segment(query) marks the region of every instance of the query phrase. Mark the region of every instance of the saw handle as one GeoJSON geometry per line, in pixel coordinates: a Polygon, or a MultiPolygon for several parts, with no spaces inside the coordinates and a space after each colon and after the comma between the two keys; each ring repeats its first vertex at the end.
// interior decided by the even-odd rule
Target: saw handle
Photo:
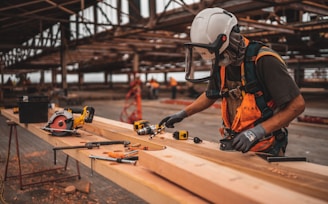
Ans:
{"type": "Polygon", "coordinates": [[[75,108],[77,107],[70,108],[66,108],[64,109],[72,113],[72,114],[76,113],[74,114],[81,114],[81,116],[80,120],[83,121],[84,119],[84,122],[88,123],[92,123],[94,115],[95,109],[92,107],[86,106],[82,109],[83,108],[75,108]]]}
{"type": "Polygon", "coordinates": [[[85,109],[79,108],[65,108],[65,110],[70,111],[72,113],[77,113],[82,114],[84,110],[85,109]]]}

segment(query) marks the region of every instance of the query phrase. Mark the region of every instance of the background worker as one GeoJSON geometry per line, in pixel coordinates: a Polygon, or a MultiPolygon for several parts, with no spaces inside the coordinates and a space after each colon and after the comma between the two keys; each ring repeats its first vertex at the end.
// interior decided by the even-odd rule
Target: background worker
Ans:
{"type": "Polygon", "coordinates": [[[170,80],[171,94],[171,99],[175,99],[176,98],[177,86],[178,84],[175,78],[171,77],[170,76],[170,80]]]}
{"type": "Polygon", "coordinates": [[[151,99],[158,99],[159,85],[159,84],[153,77],[150,81],[151,95],[151,99]]]}
{"type": "Polygon", "coordinates": [[[191,104],[175,114],[165,117],[159,124],[173,129],[175,123],[180,122],[185,118],[210,107],[217,99],[222,98],[221,108],[223,123],[220,129],[221,136],[220,145],[220,150],[236,150],[244,153],[249,151],[264,152],[277,156],[283,156],[287,146],[287,130],[285,129],[291,121],[304,111],[305,103],[299,89],[289,74],[286,65],[279,55],[271,49],[259,43],[251,42],[241,35],[236,17],[231,13],[220,8],[207,8],[198,13],[192,22],[190,34],[191,43],[186,43],[186,80],[194,83],[208,81],[207,90],[203,93],[191,104]],[[209,74],[201,76],[195,73],[194,61],[199,64],[211,64],[208,68],[209,74]],[[202,60],[209,63],[198,63],[202,60]]]}

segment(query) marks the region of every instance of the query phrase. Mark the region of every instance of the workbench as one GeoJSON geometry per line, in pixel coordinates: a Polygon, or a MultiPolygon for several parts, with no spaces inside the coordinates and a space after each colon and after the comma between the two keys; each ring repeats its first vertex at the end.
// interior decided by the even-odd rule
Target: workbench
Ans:
{"type": "MultiPolygon", "coordinates": [[[[328,167],[307,162],[278,162],[270,163],[252,153],[228,152],[219,151],[218,144],[205,141],[199,144],[194,144],[192,140],[174,140],[170,133],[157,134],[151,141],[147,135],[139,136],[133,129],[133,125],[95,116],[91,124],[84,124],[83,128],[78,130],[79,137],[74,136],[58,137],[52,136],[41,128],[47,125],[43,123],[23,124],[19,123],[18,115],[13,113],[13,109],[3,109],[1,114],[55,147],[62,146],[74,146],[93,141],[118,140],[127,140],[133,144],[137,143],[150,148],[138,152],[139,160],[136,165],[117,163],[99,160],[94,161],[93,170],[103,176],[109,179],[150,203],[278,203],[328,203],[328,167]]],[[[68,155],[91,168],[90,155],[104,156],[104,152],[110,151],[114,148],[123,148],[119,146],[100,146],[99,148],[62,150],[68,155]]]]}

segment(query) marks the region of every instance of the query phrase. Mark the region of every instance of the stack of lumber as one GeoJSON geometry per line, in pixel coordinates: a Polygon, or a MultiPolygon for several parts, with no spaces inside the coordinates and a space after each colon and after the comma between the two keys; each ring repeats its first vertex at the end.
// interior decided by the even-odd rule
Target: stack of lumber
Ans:
{"type": "MultiPolygon", "coordinates": [[[[149,147],[149,150],[138,151],[139,160],[136,165],[124,164],[98,160],[94,162],[93,170],[147,201],[151,203],[275,203],[279,202],[288,203],[328,203],[328,167],[306,162],[290,162],[270,163],[251,153],[244,154],[237,152],[224,152],[219,150],[217,144],[204,141],[199,144],[194,144],[191,140],[179,141],[173,139],[170,133],[157,134],[151,141],[148,136],[139,136],[133,130],[132,125],[108,119],[95,116],[91,124],[86,124],[79,130],[80,136],[55,137],[41,129],[45,124],[40,123],[27,125],[19,123],[18,115],[13,113],[12,109],[6,109],[1,112],[4,116],[20,125],[55,147],[60,146],[76,146],[86,142],[110,140],[126,140],[134,144],[138,144],[149,147]]],[[[82,149],[64,150],[65,153],[90,167],[91,163],[89,155],[95,155],[104,156],[104,152],[125,148],[121,145],[110,146],[102,146],[96,149],[82,149]]]]}

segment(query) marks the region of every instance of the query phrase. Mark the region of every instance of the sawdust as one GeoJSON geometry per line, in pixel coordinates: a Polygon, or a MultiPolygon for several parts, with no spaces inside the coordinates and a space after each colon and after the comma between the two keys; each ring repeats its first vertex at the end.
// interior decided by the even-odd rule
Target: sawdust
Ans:
{"type": "MultiPolygon", "coordinates": [[[[23,189],[20,189],[20,186],[18,177],[13,177],[7,178],[6,182],[4,182],[4,198],[5,202],[13,204],[28,203],[38,204],[51,203],[57,204],[68,203],[80,203],[95,204],[99,203],[99,199],[96,198],[94,192],[90,192],[90,182],[83,180],[79,180],[75,177],[61,181],[58,179],[77,174],[71,170],[57,169],[58,170],[37,173],[22,177],[23,189]],[[54,182],[37,183],[48,180],[59,180],[54,182]],[[37,184],[33,185],[25,185],[36,182],[37,184]]],[[[21,168],[29,171],[28,173],[32,173],[37,171],[36,169],[42,168],[42,164],[35,164],[23,163],[21,168]]],[[[10,176],[18,175],[18,165],[14,165],[18,161],[11,159],[9,163],[10,171],[10,176]]],[[[33,153],[29,155],[34,155],[38,157],[39,154],[33,153]]]]}
{"type": "Polygon", "coordinates": [[[272,167],[271,166],[268,170],[275,174],[277,174],[284,177],[295,179],[299,178],[298,177],[297,175],[292,173],[278,168],[272,167]]]}
{"type": "Polygon", "coordinates": [[[6,182],[5,189],[6,193],[5,198],[6,202],[14,204],[17,203],[31,203],[36,204],[53,203],[57,204],[68,203],[83,203],[94,204],[99,203],[94,196],[87,193],[85,193],[76,190],[75,186],[71,185],[65,188],[57,183],[49,183],[41,185],[26,187],[22,190],[17,190],[17,186],[20,186],[16,180],[11,180],[10,182],[6,182]]]}
{"type": "Polygon", "coordinates": [[[69,185],[71,186],[68,186],[64,189],[65,193],[70,193],[71,194],[75,192],[76,191],[76,187],[73,185],[69,185]]]}
{"type": "Polygon", "coordinates": [[[28,158],[35,157],[40,157],[45,155],[49,152],[45,151],[35,151],[33,152],[24,154],[24,157],[28,158]]]}

